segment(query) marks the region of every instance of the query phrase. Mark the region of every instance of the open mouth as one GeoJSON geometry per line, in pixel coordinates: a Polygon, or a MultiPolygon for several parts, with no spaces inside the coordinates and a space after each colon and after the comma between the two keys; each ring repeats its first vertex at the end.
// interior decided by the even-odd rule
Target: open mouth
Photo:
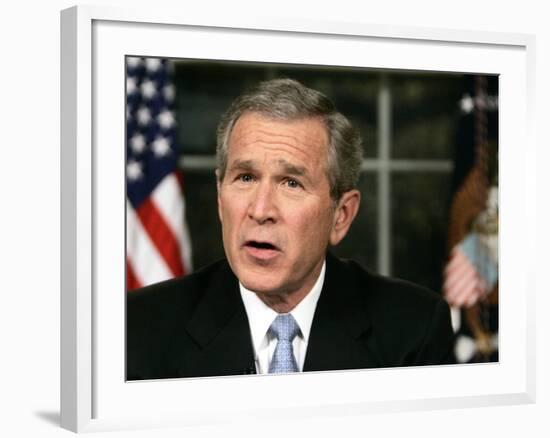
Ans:
{"type": "Polygon", "coordinates": [[[263,241],[258,241],[252,240],[245,243],[244,247],[248,254],[255,260],[259,261],[266,262],[275,258],[281,253],[278,247],[272,243],[263,241]]]}
{"type": "Polygon", "coordinates": [[[248,241],[247,243],[246,241],[246,246],[262,250],[278,250],[278,248],[274,245],[268,242],[252,241],[248,241]]]}

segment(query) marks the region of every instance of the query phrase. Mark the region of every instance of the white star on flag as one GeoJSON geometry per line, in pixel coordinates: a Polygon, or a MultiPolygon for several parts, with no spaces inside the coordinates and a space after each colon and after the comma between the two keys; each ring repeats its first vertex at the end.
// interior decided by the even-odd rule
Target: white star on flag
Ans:
{"type": "Polygon", "coordinates": [[[154,82],[150,80],[147,80],[142,83],[141,88],[142,94],[146,99],[150,99],[154,96],[156,92],[156,88],[154,82]]]}
{"type": "Polygon", "coordinates": [[[129,67],[133,68],[138,67],[141,63],[142,62],[140,58],[136,57],[128,57],[127,59],[127,63],[129,67]]]}
{"type": "Polygon", "coordinates": [[[157,157],[162,157],[166,155],[170,152],[170,145],[166,138],[164,137],[159,137],[153,142],[152,147],[153,151],[157,157]]]}
{"type": "Polygon", "coordinates": [[[127,93],[128,95],[133,94],[136,90],[136,86],[135,79],[131,77],[128,77],[126,83],[126,87],[127,93]]]}
{"type": "Polygon", "coordinates": [[[144,126],[148,124],[151,118],[150,112],[148,108],[143,106],[138,109],[137,113],[137,117],[139,124],[144,126]]]}
{"type": "Polygon", "coordinates": [[[128,162],[127,167],[127,174],[128,180],[133,181],[134,181],[142,177],[143,175],[141,163],[137,161],[132,160],[128,162]]]}
{"type": "Polygon", "coordinates": [[[166,130],[171,128],[173,126],[175,121],[173,113],[171,111],[165,110],[160,113],[157,118],[159,123],[162,128],[166,130]]]}
{"type": "Polygon", "coordinates": [[[146,61],[146,69],[150,72],[156,72],[159,68],[161,64],[160,60],[157,58],[147,58],[146,61]]]}
{"type": "Polygon", "coordinates": [[[131,139],[130,141],[132,150],[136,153],[142,153],[145,148],[146,145],[144,136],[140,134],[135,134],[131,139]]]}

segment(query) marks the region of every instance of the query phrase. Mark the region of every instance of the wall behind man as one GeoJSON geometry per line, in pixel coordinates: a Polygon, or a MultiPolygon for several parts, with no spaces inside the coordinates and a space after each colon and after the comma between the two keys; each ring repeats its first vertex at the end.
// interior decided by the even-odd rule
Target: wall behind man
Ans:
{"type": "MultiPolygon", "coordinates": [[[[3,203],[0,232],[0,260],[2,283],[2,305],[0,309],[1,356],[0,435],[8,437],[57,437],[73,435],[57,427],[59,416],[59,159],[59,10],[73,5],[73,1],[57,0],[46,2],[32,0],[4,4],[0,17],[2,66],[0,70],[2,101],[2,169],[0,183],[3,203]]],[[[539,153],[536,170],[542,199],[549,199],[550,176],[544,171],[550,161],[547,128],[547,103],[550,93],[546,78],[550,77],[550,31],[544,2],[532,0],[506,3],[494,1],[482,2],[471,0],[443,4],[434,0],[421,0],[413,2],[391,0],[372,4],[347,0],[326,4],[281,0],[276,3],[280,9],[267,11],[264,2],[237,0],[225,4],[210,1],[192,2],[157,0],[155,6],[196,8],[226,16],[248,12],[260,14],[277,13],[307,20],[341,20],[354,22],[360,20],[374,23],[533,33],[537,34],[537,119],[533,121],[538,131],[539,153]]],[[[545,437],[549,432],[547,414],[550,410],[550,382],[544,370],[549,369],[550,349],[546,334],[550,333],[550,323],[546,315],[550,301],[541,275],[537,283],[537,366],[538,370],[537,404],[529,405],[354,417],[317,419],[289,423],[293,433],[303,436],[417,436],[435,437],[520,436],[545,437]]],[[[97,435],[106,437],[229,436],[257,436],[258,424],[211,427],[176,430],[106,433],[97,435]]],[[[545,272],[547,268],[547,249],[550,245],[548,229],[544,224],[550,223],[547,202],[538,206],[540,239],[535,254],[525,255],[532,258],[535,272],[545,272]]],[[[96,0],[96,4],[152,7],[151,2],[143,0],[96,0]]],[[[263,427],[262,436],[278,436],[279,430],[263,427]]]]}

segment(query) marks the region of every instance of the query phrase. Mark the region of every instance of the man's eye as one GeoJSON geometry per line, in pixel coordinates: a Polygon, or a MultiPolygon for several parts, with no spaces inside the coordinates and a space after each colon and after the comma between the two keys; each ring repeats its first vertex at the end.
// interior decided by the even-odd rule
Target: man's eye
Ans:
{"type": "Polygon", "coordinates": [[[240,174],[237,179],[242,182],[248,183],[253,181],[253,179],[252,175],[248,174],[240,174]]]}
{"type": "Polygon", "coordinates": [[[290,178],[285,181],[286,185],[290,188],[300,188],[301,186],[301,185],[297,180],[290,178]]]}

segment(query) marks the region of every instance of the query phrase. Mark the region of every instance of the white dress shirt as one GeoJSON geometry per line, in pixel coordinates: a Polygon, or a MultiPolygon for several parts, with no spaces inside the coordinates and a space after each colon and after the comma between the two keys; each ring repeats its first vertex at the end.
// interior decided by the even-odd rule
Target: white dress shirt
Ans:
{"type": "MultiPolygon", "coordinates": [[[[268,306],[253,292],[247,289],[239,282],[240,292],[248,318],[255,357],[256,373],[261,374],[268,373],[269,365],[278,340],[268,332],[270,325],[279,314],[268,306]]],[[[305,359],[311,326],[314,314],[324,281],[326,263],[324,261],[319,277],[311,290],[297,306],[290,312],[296,321],[302,334],[297,336],[293,341],[293,349],[299,371],[302,371],[305,359]]]]}

